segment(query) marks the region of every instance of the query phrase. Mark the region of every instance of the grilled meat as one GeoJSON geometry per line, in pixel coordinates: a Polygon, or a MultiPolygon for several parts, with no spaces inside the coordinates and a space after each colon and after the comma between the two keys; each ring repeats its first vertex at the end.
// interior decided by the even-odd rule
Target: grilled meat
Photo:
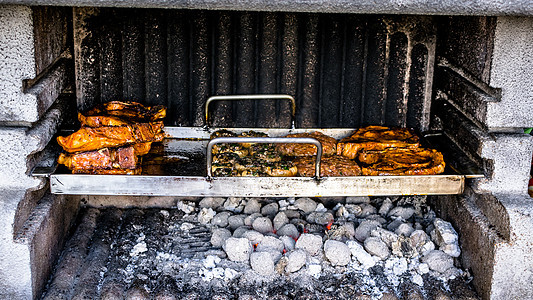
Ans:
{"type": "Polygon", "coordinates": [[[87,151],[91,151],[107,147],[116,147],[135,143],[154,142],[162,141],[164,137],[162,133],[163,123],[161,120],[156,122],[135,124],[120,126],[108,126],[92,128],[93,127],[83,127],[76,132],[66,137],[58,137],[57,140],[60,146],[66,151],[70,153],[87,151]]]}
{"type": "MultiPolygon", "coordinates": [[[[283,155],[290,156],[312,156],[317,154],[316,146],[309,144],[286,143],[288,144],[277,144],[276,150],[283,155]]],[[[314,138],[318,140],[321,144],[323,149],[323,156],[333,156],[336,152],[336,147],[337,141],[333,138],[323,134],[321,132],[315,131],[316,132],[308,133],[290,134],[285,137],[295,137],[314,138]]]]}
{"type": "Polygon", "coordinates": [[[105,175],[139,175],[142,173],[142,169],[140,166],[134,169],[120,169],[116,168],[108,169],[73,169],[72,172],[74,174],[84,174],[105,175]]]}
{"type": "Polygon", "coordinates": [[[279,161],[277,162],[273,162],[264,164],[263,169],[264,172],[270,176],[275,177],[292,177],[296,175],[298,170],[296,166],[291,162],[293,161],[279,161]]]}
{"type": "Polygon", "coordinates": [[[72,154],[61,153],[58,159],[58,163],[66,165],[70,170],[77,169],[110,169],[114,168],[125,169],[132,169],[136,168],[138,161],[137,154],[134,146],[126,146],[128,147],[110,148],[105,148],[93,151],[83,152],[72,154]]]}
{"type": "Polygon", "coordinates": [[[418,137],[411,130],[404,128],[392,128],[380,126],[368,126],[357,130],[349,137],[342,139],[337,145],[337,155],[341,155],[352,159],[356,158],[358,153],[363,150],[384,150],[388,148],[417,148],[420,146],[418,137]]]}
{"type": "Polygon", "coordinates": [[[166,115],[166,107],[159,105],[150,107],[144,106],[140,103],[132,102],[112,101],[100,105],[88,111],[84,114],[78,113],[78,118],[82,125],[83,126],[95,127],[108,126],[122,126],[135,123],[146,123],[158,120],[164,118],[166,115]]]}
{"type": "MultiPolygon", "coordinates": [[[[332,156],[330,157],[326,157],[321,159],[320,171],[320,175],[324,177],[354,176],[357,176],[362,174],[360,166],[356,162],[345,157],[339,156],[332,156]]],[[[307,177],[311,177],[315,175],[315,157],[303,157],[295,160],[294,163],[297,168],[299,176],[307,177]]]]}
{"type": "Polygon", "coordinates": [[[366,165],[363,168],[363,175],[432,175],[444,172],[445,164],[442,154],[436,150],[423,148],[411,149],[388,149],[381,151],[364,151],[359,154],[359,160],[366,165]]]}
{"type": "Polygon", "coordinates": [[[258,143],[260,144],[253,144],[250,149],[250,155],[252,155],[255,159],[260,160],[267,162],[276,162],[281,161],[281,156],[277,153],[276,148],[274,144],[258,143]]]}

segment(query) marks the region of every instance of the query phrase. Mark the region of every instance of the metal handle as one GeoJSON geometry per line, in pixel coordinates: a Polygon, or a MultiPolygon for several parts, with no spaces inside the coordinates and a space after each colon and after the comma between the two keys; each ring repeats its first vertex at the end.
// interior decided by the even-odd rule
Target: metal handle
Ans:
{"type": "Polygon", "coordinates": [[[262,99],[277,100],[286,100],[290,101],[291,105],[291,128],[295,128],[295,121],[296,103],[294,97],[289,95],[275,94],[266,94],[264,95],[231,95],[213,96],[208,98],[205,105],[205,126],[208,127],[209,125],[209,104],[214,101],[225,101],[230,100],[228,101],[245,100],[258,100],[262,99]]]}
{"type": "Polygon", "coordinates": [[[290,143],[309,144],[314,144],[317,148],[317,154],[315,164],[315,176],[318,180],[320,177],[320,166],[322,155],[322,145],[317,139],[313,138],[298,138],[276,137],[218,137],[220,138],[215,138],[209,141],[207,145],[207,151],[206,155],[207,165],[207,175],[208,179],[212,179],[212,149],[215,144],[224,143],[290,143]]]}

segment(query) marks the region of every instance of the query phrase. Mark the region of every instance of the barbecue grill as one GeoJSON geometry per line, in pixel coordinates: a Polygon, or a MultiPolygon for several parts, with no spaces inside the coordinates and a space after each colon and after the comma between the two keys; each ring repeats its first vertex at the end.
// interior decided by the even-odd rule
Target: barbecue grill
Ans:
{"type": "Polygon", "coordinates": [[[531,104],[532,17],[533,7],[528,1],[505,3],[427,2],[347,3],[340,1],[279,2],[273,1],[226,2],[222,1],[51,1],[7,0],[0,8],[1,64],[0,137],[3,147],[0,154],[3,224],[0,266],[0,295],[8,297],[39,297],[84,198],[99,198],[98,205],[114,205],[117,199],[126,199],[126,205],[144,207],[160,196],[292,196],[427,195],[439,216],[452,222],[460,233],[463,265],[472,271],[474,284],[483,298],[532,297],[531,207],[527,191],[533,144],[522,128],[533,126],[528,108],[531,104]],[[441,175],[397,176],[319,177],[274,178],[270,177],[216,177],[209,173],[209,145],[230,140],[208,140],[211,133],[221,128],[239,132],[251,130],[266,132],[274,140],[289,133],[320,131],[337,139],[349,135],[354,129],[373,124],[416,129],[426,146],[443,152],[447,167],[441,175]],[[60,151],[53,137],[70,133],[76,127],[74,114],[111,100],[137,101],[147,105],[164,105],[168,107],[162,156],[172,163],[157,166],[152,173],[133,176],[77,175],[54,165],[60,151]],[[208,95],[238,95],[237,100],[208,100],[208,95]],[[294,105],[284,95],[279,102],[267,99],[270,94],[294,95],[294,105]]]}

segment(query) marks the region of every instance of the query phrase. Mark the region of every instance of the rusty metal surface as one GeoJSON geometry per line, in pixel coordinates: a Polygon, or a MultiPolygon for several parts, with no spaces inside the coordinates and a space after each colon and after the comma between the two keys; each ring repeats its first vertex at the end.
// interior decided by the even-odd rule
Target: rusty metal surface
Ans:
{"type": "MultiPolygon", "coordinates": [[[[458,150],[451,149],[449,142],[436,142],[438,135],[429,136],[429,144],[446,148],[444,154],[448,167],[444,174],[415,176],[367,176],[312,178],[308,177],[207,177],[207,163],[205,157],[210,134],[220,128],[205,129],[196,127],[169,127],[165,129],[167,136],[162,146],[162,161],[154,173],[134,176],[124,175],[94,175],[68,174],[63,170],[50,175],[51,192],[57,194],[94,195],[132,195],[155,196],[242,196],[265,197],[288,196],[347,196],[370,195],[420,195],[459,194],[463,192],[466,178],[484,177],[475,167],[463,168],[467,161],[458,150]]],[[[311,132],[319,129],[259,129],[274,138],[290,133],[311,132]]],[[[323,133],[339,139],[350,134],[354,129],[320,129],[323,133]]],[[[227,128],[238,133],[250,130],[259,130],[256,128],[227,128]]]]}

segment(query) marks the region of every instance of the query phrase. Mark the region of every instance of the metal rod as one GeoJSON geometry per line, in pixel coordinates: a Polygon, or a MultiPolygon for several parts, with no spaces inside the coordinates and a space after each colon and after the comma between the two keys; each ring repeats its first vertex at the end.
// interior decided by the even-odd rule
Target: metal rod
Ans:
{"type": "Polygon", "coordinates": [[[215,144],[226,143],[290,143],[309,144],[314,144],[317,148],[317,152],[315,164],[315,176],[318,180],[320,177],[320,166],[322,155],[322,146],[320,142],[316,139],[312,138],[296,138],[276,137],[221,137],[219,138],[215,138],[209,141],[207,148],[206,158],[207,162],[207,176],[210,180],[212,177],[212,149],[215,144]]]}
{"type": "Polygon", "coordinates": [[[291,128],[294,128],[295,124],[295,120],[296,104],[294,97],[289,95],[275,94],[261,94],[257,95],[233,95],[213,96],[208,98],[205,105],[205,126],[208,127],[209,125],[209,103],[216,101],[225,101],[248,100],[259,100],[263,99],[280,100],[286,100],[290,101],[291,105],[291,128]]]}

